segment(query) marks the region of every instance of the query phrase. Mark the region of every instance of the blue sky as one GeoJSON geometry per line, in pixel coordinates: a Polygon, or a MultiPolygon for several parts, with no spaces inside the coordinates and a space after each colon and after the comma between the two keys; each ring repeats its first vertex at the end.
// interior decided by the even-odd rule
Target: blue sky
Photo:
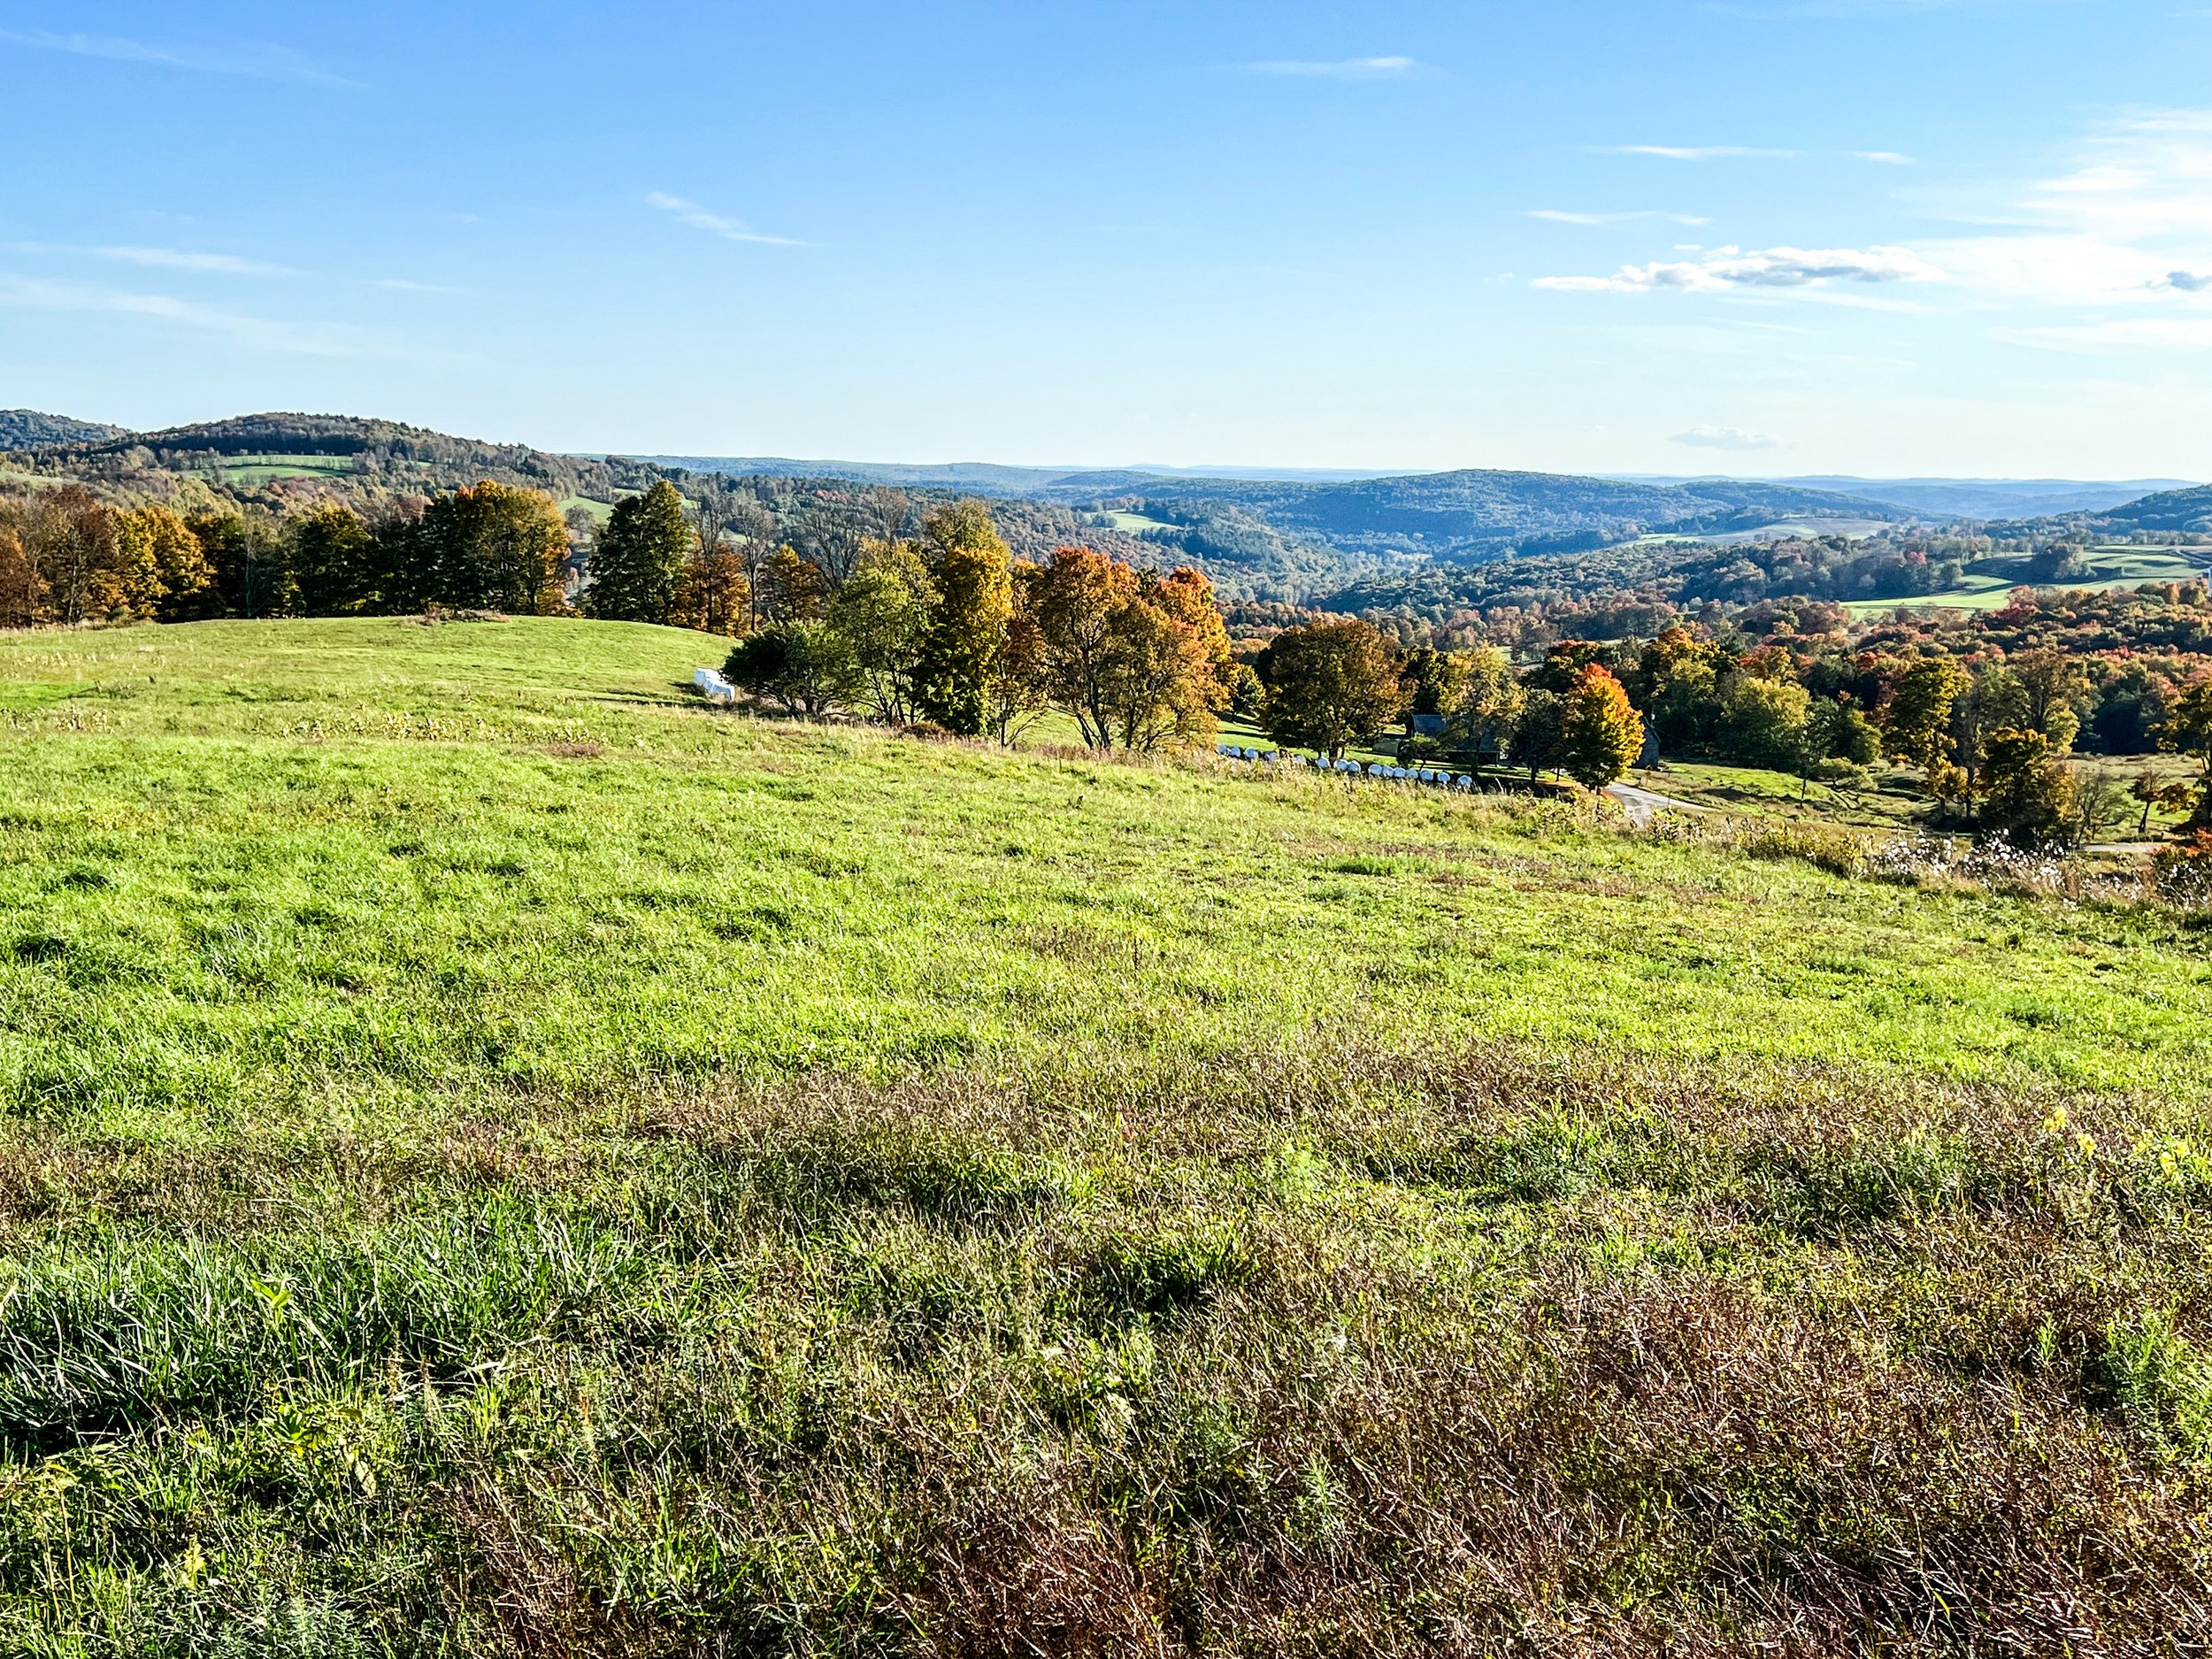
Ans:
{"type": "Polygon", "coordinates": [[[1634,471],[2212,476],[2212,8],[2182,0],[1548,0],[1548,4],[915,4],[276,6],[0,4],[11,154],[0,188],[0,402],[148,426],[273,407],[366,413],[554,448],[924,460],[1634,471]]]}

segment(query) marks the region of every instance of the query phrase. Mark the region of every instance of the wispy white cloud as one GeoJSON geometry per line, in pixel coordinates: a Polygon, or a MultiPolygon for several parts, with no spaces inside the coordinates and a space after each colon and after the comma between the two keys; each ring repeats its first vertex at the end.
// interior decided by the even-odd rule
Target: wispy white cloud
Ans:
{"type": "MultiPolygon", "coordinates": [[[[320,280],[317,273],[280,264],[223,253],[137,245],[83,246],[26,242],[5,244],[18,252],[83,259],[89,258],[188,273],[251,278],[320,280]]],[[[457,289],[405,279],[345,278],[338,280],[389,290],[426,293],[456,293],[457,289]]]]}
{"type": "Polygon", "coordinates": [[[1901,152],[1886,150],[1853,150],[1847,153],[1854,158],[1876,165],[1903,166],[1910,166],[1917,165],[1915,157],[1901,152]]]}
{"type": "Polygon", "coordinates": [[[204,73],[330,86],[355,86],[360,84],[329,72],[295,50],[265,42],[247,42],[188,44],[158,43],[124,37],[77,33],[63,34],[44,31],[0,30],[0,43],[119,61],[135,62],[204,73]]]}
{"type": "Polygon", "coordinates": [[[1692,162],[1731,158],[1794,158],[1801,153],[1794,150],[1759,148],[1732,145],[1702,146],[1680,146],[1639,144],[1614,146],[1615,153],[1692,162]]]}
{"type": "Polygon", "coordinates": [[[1774,436],[1732,427],[1706,425],[1674,435],[1670,442],[1683,446],[1739,452],[1785,449],[1795,447],[1790,442],[1774,436]]]}
{"type": "Polygon", "coordinates": [[[716,214],[687,199],[668,193],[655,191],[644,197],[648,204],[672,215],[680,223],[729,241],[782,246],[802,246],[805,244],[795,239],[756,232],[742,221],[716,214]]]}
{"type": "Polygon", "coordinates": [[[1685,226],[1701,227],[1710,222],[1707,218],[1655,210],[1643,210],[1601,213],[1581,212],[1548,209],[1530,210],[1528,217],[1552,222],[1584,227],[1603,227],[1641,220],[1655,219],[1685,226]]]}
{"type": "Polygon", "coordinates": [[[1677,250],[1670,258],[1625,265],[1609,274],[1551,275],[1536,279],[1537,287],[1568,292],[1634,293],[1664,290],[1788,296],[1808,303],[1895,311],[1926,307],[1899,294],[1901,286],[1930,289],[1969,308],[1995,339],[2049,349],[2079,351],[2200,348],[2212,341],[2212,110],[2148,110],[2114,118],[2088,132],[2040,178],[1985,186],[1953,219],[1957,234],[1860,249],[1677,250]]]}
{"type": "Polygon", "coordinates": [[[1379,81],[1409,76],[1423,66],[1416,59],[1404,56],[1379,56],[1334,60],[1265,60],[1243,65],[1248,73],[1272,76],[1344,81],[1379,81]]]}
{"type": "Polygon", "coordinates": [[[1556,290],[1590,292],[1639,292],[1663,289],[1709,291],[1808,288],[1832,283],[1882,283],[1939,280],[1947,273],[1907,249],[1886,246],[1864,250],[1805,250],[1780,247],[1747,254],[1732,247],[1716,250],[1696,261],[1655,262],[1646,265],[1626,265],[1609,276],[1557,276],[1535,279],[1534,287],[1556,290]]]}
{"type": "Polygon", "coordinates": [[[90,249],[87,251],[99,257],[149,267],[193,272],[288,279],[303,273],[290,267],[224,254],[139,246],[112,246],[90,249]]]}
{"type": "Polygon", "coordinates": [[[84,246],[19,241],[7,245],[20,253],[120,262],[142,266],[204,273],[289,278],[305,274],[293,268],[227,254],[144,246],[84,246]]]}
{"type": "Polygon", "coordinates": [[[55,312],[119,314],[152,318],[227,339],[242,347],[271,352],[330,357],[435,359],[444,355],[342,325],[273,319],[209,307],[173,296],[132,292],[0,273],[0,308],[55,312]]]}
{"type": "Polygon", "coordinates": [[[1930,253],[1970,287],[1995,297],[2049,305],[2203,306],[2212,303],[2212,111],[2138,111],[2101,126],[2077,146],[2068,166],[2016,192],[2002,219],[1987,232],[1930,244],[1930,253]]]}

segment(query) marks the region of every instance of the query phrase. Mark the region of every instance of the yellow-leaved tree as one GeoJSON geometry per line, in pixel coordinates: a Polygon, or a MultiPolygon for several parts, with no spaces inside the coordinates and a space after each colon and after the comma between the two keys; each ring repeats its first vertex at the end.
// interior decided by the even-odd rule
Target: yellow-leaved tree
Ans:
{"type": "Polygon", "coordinates": [[[1643,748],[1644,727],[1618,679],[1604,668],[1594,664],[1585,666],[1567,696],[1562,719],[1559,757],[1560,767],[1588,788],[1602,788],[1624,775],[1643,748]]]}

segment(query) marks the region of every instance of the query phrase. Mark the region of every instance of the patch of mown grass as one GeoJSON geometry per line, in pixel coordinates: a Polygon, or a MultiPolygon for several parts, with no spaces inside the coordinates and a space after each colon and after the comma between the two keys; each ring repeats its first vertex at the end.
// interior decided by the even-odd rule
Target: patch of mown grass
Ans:
{"type": "Polygon", "coordinates": [[[0,675],[153,677],[97,728],[34,712],[0,738],[0,1648],[67,1655],[448,1653],[2050,1651],[2176,1651],[2212,1620],[2204,939],[2153,911],[1859,882],[1789,856],[1622,833],[1593,818],[1215,767],[1018,754],[708,714],[680,695],[700,641],[665,631],[530,621],[426,628],[381,621],[190,627],[0,640],[0,675]]]}

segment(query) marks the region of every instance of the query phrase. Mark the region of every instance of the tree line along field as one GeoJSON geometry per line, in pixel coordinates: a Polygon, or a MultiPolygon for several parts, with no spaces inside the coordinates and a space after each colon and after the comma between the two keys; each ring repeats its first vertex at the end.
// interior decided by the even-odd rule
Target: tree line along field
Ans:
{"type": "Polygon", "coordinates": [[[1164,759],[992,747],[708,711],[687,690],[701,637],[643,625],[375,618],[148,626],[0,638],[0,1649],[39,1654],[1462,1653],[2184,1651],[2212,1622],[2207,933],[2170,909],[1847,879],[1696,826],[1634,835],[1585,810],[1164,759]]]}

